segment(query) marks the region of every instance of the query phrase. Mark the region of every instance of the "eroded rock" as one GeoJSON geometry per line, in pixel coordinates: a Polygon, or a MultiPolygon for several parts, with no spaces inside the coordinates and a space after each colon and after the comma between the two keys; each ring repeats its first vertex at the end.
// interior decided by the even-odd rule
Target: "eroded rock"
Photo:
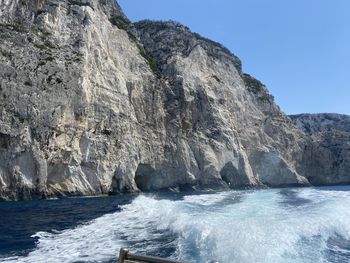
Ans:
{"type": "Polygon", "coordinates": [[[144,21],[132,25],[113,0],[75,1],[38,0],[34,1],[0,0],[0,97],[0,196],[4,199],[44,198],[54,196],[85,195],[146,191],[162,189],[221,189],[269,186],[309,185],[308,180],[319,183],[348,182],[346,174],[350,168],[346,165],[339,166],[339,173],[333,173],[328,163],[325,172],[317,166],[326,158],[331,158],[332,162],[342,162],[338,157],[348,155],[347,148],[339,156],[334,154],[337,148],[325,146],[326,150],[319,152],[319,158],[307,157],[317,150],[317,145],[281,111],[263,84],[242,71],[240,60],[222,45],[201,37],[178,23],[144,21]],[[342,173],[340,181],[334,177],[342,173]]]}

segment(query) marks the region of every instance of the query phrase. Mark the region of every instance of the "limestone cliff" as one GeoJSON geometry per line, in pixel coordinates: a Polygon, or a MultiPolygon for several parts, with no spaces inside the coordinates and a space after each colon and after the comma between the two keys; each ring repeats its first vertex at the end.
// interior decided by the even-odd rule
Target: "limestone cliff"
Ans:
{"type": "Polygon", "coordinates": [[[350,182],[350,116],[337,114],[303,114],[290,116],[298,127],[304,131],[308,136],[310,141],[306,147],[304,157],[304,166],[307,167],[307,176],[310,182],[315,185],[346,184],[350,182]]]}
{"type": "MultiPolygon", "coordinates": [[[[0,0],[0,196],[4,199],[22,199],[72,195],[91,195],[169,189],[221,189],[264,186],[308,185],[307,150],[310,140],[278,107],[264,85],[252,77],[242,72],[240,60],[219,44],[204,38],[177,23],[144,21],[132,25],[113,0],[0,0]]],[[[332,182],[332,174],[327,175],[332,182]]]]}

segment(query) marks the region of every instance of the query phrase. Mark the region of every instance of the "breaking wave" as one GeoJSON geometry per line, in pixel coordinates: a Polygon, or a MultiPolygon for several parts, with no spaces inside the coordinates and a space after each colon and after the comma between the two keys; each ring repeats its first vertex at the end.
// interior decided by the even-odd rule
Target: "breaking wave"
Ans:
{"type": "Polygon", "coordinates": [[[215,260],[222,263],[243,262],[350,262],[350,189],[339,191],[332,188],[313,189],[313,187],[303,189],[281,189],[254,191],[235,191],[222,193],[185,196],[177,200],[165,199],[155,196],[139,196],[131,204],[123,205],[121,211],[105,215],[75,228],[58,231],[36,233],[34,237],[38,238],[36,248],[23,257],[0,258],[0,262],[111,262],[116,259],[119,249],[124,246],[128,247],[132,252],[167,257],[185,261],[203,263],[215,260]]]}

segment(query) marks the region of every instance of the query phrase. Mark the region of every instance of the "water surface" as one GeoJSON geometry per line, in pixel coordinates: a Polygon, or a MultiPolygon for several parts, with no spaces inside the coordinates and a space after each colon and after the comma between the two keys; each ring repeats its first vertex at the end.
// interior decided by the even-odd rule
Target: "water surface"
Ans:
{"type": "Polygon", "coordinates": [[[0,203],[0,262],[115,262],[120,247],[127,246],[132,252],[172,258],[188,262],[201,263],[217,260],[222,263],[247,262],[341,262],[350,262],[350,186],[340,186],[337,187],[276,189],[253,191],[235,191],[205,194],[166,194],[72,199],[10,203],[0,203]]]}

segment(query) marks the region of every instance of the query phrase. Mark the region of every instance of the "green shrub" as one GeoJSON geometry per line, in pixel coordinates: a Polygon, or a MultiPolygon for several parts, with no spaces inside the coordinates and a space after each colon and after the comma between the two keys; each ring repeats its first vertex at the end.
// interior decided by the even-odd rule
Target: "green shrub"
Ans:
{"type": "Polygon", "coordinates": [[[109,20],[110,20],[111,23],[116,26],[120,29],[126,30],[128,29],[130,25],[130,21],[127,19],[125,17],[114,14],[112,14],[109,20]]]}
{"type": "Polygon", "coordinates": [[[243,74],[243,77],[242,75],[245,84],[248,90],[253,93],[256,94],[261,92],[264,91],[263,87],[265,86],[258,80],[252,77],[248,74],[243,74]]]}
{"type": "Polygon", "coordinates": [[[91,4],[88,2],[76,0],[71,0],[68,2],[72,5],[84,6],[88,6],[91,7],[91,4]]]}
{"type": "Polygon", "coordinates": [[[138,45],[140,55],[146,60],[148,64],[155,76],[157,76],[159,79],[161,75],[159,67],[156,61],[153,57],[149,56],[141,45],[138,44],[137,47],[138,45]]]}
{"type": "Polygon", "coordinates": [[[32,85],[33,85],[31,81],[28,80],[24,82],[24,85],[32,87],[32,85]]]}
{"type": "Polygon", "coordinates": [[[51,42],[47,41],[46,41],[41,44],[34,44],[34,46],[42,50],[55,49],[56,47],[51,42]]]}

